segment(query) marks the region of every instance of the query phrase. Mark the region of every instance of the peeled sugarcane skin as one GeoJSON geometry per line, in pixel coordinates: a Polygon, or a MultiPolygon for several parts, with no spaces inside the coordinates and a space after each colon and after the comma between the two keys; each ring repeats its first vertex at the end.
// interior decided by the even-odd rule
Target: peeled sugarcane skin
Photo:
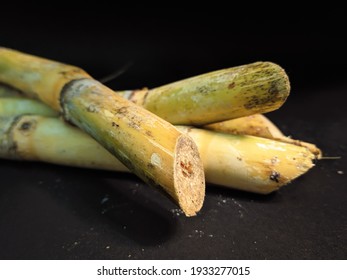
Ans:
{"type": "Polygon", "coordinates": [[[202,125],[259,113],[269,112],[279,108],[284,103],[290,92],[290,85],[289,80],[284,70],[276,64],[269,62],[258,62],[250,64],[221,70],[197,76],[152,89],[146,89],[134,91],[118,91],[117,93],[163,118],[173,124],[186,125],[202,125]]]}
{"type": "Polygon", "coordinates": [[[85,72],[79,68],[25,54],[8,49],[0,48],[0,82],[10,85],[18,89],[30,97],[39,99],[55,110],[61,112],[64,119],[70,121],[88,133],[125,164],[132,171],[150,185],[159,186],[166,191],[176,203],[180,206],[187,216],[193,216],[202,206],[204,195],[205,185],[203,169],[196,145],[190,137],[181,133],[169,123],[117,95],[111,90],[93,79],[85,72]]]}

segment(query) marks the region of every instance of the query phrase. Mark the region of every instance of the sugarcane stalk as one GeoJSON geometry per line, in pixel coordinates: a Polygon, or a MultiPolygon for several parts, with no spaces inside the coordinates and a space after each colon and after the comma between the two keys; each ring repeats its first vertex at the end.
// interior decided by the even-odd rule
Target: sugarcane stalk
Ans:
{"type": "Polygon", "coordinates": [[[319,160],[322,156],[322,151],[314,144],[294,139],[290,137],[285,136],[279,128],[265,116],[261,114],[254,115],[215,123],[209,124],[202,127],[209,130],[215,131],[237,135],[250,135],[267,138],[308,148],[319,160]]]}
{"type": "MultiPolygon", "coordinates": [[[[71,122],[89,134],[133,172],[149,184],[153,186],[158,186],[165,190],[182,209],[187,216],[193,216],[202,207],[205,187],[203,168],[195,142],[188,136],[179,132],[175,127],[153,114],[116,94],[110,89],[93,79],[84,71],[76,67],[40,58],[0,47],[0,82],[18,89],[29,97],[39,99],[55,110],[60,112],[64,119],[71,122]]],[[[34,123],[27,123],[27,132],[34,127],[34,123]]]]}
{"type": "MultiPolygon", "coordinates": [[[[189,134],[197,143],[204,165],[207,182],[220,185],[225,187],[263,194],[269,193],[288,183],[309,170],[313,165],[314,155],[306,148],[258,137],[232,135],[188,127],[180,126],[180,130],[189,134]]],[[[35,160],[65,165],[119,171],[129,171],[126,167],[99,144],[85,133],[77,128],[63,122],[56,118],[50,118],[39,116],[23,116],[0,117],[0,157],[21,160],[35,160]]]]}
{"type": "Polygon", "coordinates": [[[290,92],[290,85],[289,80],[284,70],[279,66],[270,62],[258,62],[250,64],[221,70],[201,75],[152,89],[146,89],[131,91],[117,91],[117,93],[123,97],[128,99],[161,117],[173,124],[188,125],[202,125],[255,114],[269,112],[277,109],[284,103],[290,92]]]}
{"type": "Polygon", "coordinates": [[[189,131],[189,135],[194,139],[197,144],[203,160],[206,173],[206,180],[215,184],[222,185],[229,184],[238,189],[253,192],[267,194],[290,182],[307,171],[314,166],[315,157],[307,148],[259,137],[244,135],[234,135],[193,128],[181,127],[180,131],[189,131]]]}

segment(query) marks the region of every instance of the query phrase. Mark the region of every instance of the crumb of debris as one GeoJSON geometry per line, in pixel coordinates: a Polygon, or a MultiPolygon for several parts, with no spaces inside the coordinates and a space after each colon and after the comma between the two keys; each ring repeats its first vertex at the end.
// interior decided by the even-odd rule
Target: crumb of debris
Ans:
{"type": "Polygon", "coordinates": [[[75,240],[74,245],[78,245],[78,242],[76,241],[75,240]]]}
{"type": "Polygon", "coordinates": [[[109,249],[110,249],[110,246],[107,246],[104,248],[109,249]]]}
{"type": "Polygon", "coordinates": [[[225,203],[226,203],[226,199],[223,199],[222,202],[225,203]]]}
{"type": "Polygon", "coordinates": [[[181,209],[171,209],[171,213],[177,216],[179,216],[184,213],[183,212],[181,209]]]}
{"type": "Polygon", "coordinates": [[[124,225],[123,228],[125,231],[127,227],[124,225]]]}
{"type": "Polygon", "coordinates": [[[146,250],[143,248],[140,250],[143,252],[146,250]]]}
{"type": "Polygon", "coordinates": [[[131,254],[130,255],[129,253],[128,258],[131,258],[131,254]]]}
{"type": "Polygon", "coordinates": [[[109,200],[109,197],[108,196],[105,196],[103,199],[102,197],[101,204],[103,204],[109,200]]]}
{"type": "Polygon", "coordinates": [[[343,175],[344,173],[344,171],[340,170],[336,172],[338,173],[336,174],[343,175]]]}
{"type": "Polygon", "coordinates": [[[213,234],[209,234],[208,236],[212,238],[213,238],[213,234]]]}
{"type": "MultiPolygon", "coordinates": [[[[200,230],[196,230],[198,229],[194,230],[194,236],[203,237],[205,235],[204,231],[200,230]]],[[[189,234],[191,235],[188,235],[189,238],[193,237],[193,235],[189,234]]]]}

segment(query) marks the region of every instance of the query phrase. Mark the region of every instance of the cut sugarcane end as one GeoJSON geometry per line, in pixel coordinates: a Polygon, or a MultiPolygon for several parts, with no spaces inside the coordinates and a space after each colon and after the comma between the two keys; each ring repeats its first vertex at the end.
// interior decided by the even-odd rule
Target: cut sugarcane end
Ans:
{"type": "Polygon", "coordinates": [[[201,208],[203,204],[205,193],[205,179],[202,162],[195,142],[188,136],[183,134],[178,138],[176,146],[175,166],[174,171],[174,186],[178,203],[186,216],[195,216],[196,214],[201,208]]]}

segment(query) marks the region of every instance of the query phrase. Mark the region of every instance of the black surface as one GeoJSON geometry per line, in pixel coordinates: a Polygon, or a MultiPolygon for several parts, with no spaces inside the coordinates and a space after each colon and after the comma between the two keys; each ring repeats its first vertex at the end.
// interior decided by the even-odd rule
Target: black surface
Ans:
{"type": "Polygon", "coordinates": [[[15,21],[3,17],[0,33],[0,45],[80,66],[99,79],[131,62],[132,66],[124,74],[107,85],[119,89],[156,86],[205,72],[261,60],[269,60],[284,66],[292,82],[291,96],[281,109],[268,115],[286,133],[300,139],[316,143],[327,156],[341,156],[339,160],[320,160],[314,169],[277,193],[266,196],[244,193],[208,185],[205,205],[197,217],[185,218],[172,203],[159,193],[130,175],[57,166],[41,163],[28,163],[0,160],[0,259],[347,259],[347,161],[347,117],[346,112],[347,70],[345,31],[340,17],[343,10],[326,11],[334,20],[304,21],[301,17],[286,21],[240,21],[225,15],[197,12],[188,16],[178,12],[155,17],[156,11],[144,11],[142,16],[132,15],[120,16],[121,12],[112,16],[82,11],[65,16],[41,15],[36,17],[20,14],[15,21]]]}

